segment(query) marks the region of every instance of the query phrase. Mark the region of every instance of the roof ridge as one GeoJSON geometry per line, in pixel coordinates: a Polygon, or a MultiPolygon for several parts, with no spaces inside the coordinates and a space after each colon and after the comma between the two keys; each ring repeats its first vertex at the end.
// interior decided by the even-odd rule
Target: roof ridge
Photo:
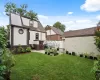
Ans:
{"type": "Polygon", "coordinates": [[[85,28],[76,30],[72,30],[66,31],[63,33],[68,32],[77,31],[89,29],[93,28],[97,28],[95,27],[91,27],[89,28],[85,28]]]}

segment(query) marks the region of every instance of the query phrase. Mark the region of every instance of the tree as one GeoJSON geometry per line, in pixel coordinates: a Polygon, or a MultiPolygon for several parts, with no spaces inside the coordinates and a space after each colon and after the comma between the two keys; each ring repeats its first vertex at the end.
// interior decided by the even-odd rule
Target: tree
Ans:
{"type": "Polygon", "coordinates": [[[53,27],[55,27],[59,29],[64,32],[65,30],[65,25],[60,23],[61,22],[58,22],[54,23],[53,27]]]}
{"type": "Polygon", "coordinates": [[[3,7],[5,7],[5,11],[8,16],[10,13],[15,13],[16,15],[16,9],[17,11],[16,6],[16,4],[10,2],[6,3],[7,4],[3,7]]]}
{"type": "Polygon", "coordinates": [[[25,4],[21,5],[20,6],[20,7],[16,9],[17,13],[18,14],[22,16],[24,16],[25,15],[27,11],[26,10],[28,6],[25,4]]]}
{"type": "Polygon", "coordinates": [[[32,20],[38,20],[37,13],[36,13],[31,10],[24,15],[32,20]]]}

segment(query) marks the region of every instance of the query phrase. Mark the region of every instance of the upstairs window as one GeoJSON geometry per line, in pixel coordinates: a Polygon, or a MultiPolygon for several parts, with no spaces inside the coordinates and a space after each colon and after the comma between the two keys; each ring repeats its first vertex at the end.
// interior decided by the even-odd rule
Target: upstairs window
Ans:
{"type": "Polygon", "coordinates": [[[36,33],[36,40],[39,40],[39,33],[36,33]]]}

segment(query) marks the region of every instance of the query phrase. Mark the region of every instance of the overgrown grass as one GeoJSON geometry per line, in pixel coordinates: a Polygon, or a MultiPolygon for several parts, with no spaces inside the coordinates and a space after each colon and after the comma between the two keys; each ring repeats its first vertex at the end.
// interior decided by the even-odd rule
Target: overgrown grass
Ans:
{"type": "Polygon", "coordinates": [[[78,57],[74,56],[66,55],[66,54],[55,56],[50,56],[38,53],[28,53],[30,54],[25,54],[15,55],[16,63],[14,68],[13,66],[11,77],[12,80],[95,80],[94,75],[91,71],[91,69],[93,66],[93,61],[91,60],[78,57]],[[35,79],[32,79],[33,78],[35,79]],[[39,79],[36,79],[37,78],[39,79]]]}

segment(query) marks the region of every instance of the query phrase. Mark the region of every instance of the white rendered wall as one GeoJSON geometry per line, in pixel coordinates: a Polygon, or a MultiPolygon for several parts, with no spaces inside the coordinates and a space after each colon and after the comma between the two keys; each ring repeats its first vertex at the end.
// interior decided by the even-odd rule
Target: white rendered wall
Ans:
{"type": "Polygon", "coordinates": [[[23,24],[27,26],[29,26],[29,22],[30,20],[26,18],[22,17],[23,24]]]}
{"type": "Polygon", "coordinates": [[[13,14],[11,14],[11,24],[15,25],[22,26],[21,20],[19,15],[13,14]]]}
{"type": "Polygon", "coordinates": [[[46,33],[39,32],[35,31],[29,31],[30,33],[30,37],[29,44],[34,44],[34,40],[37,40],[35,39],[36,37],[36,33],[39,33],[39,40],[45,41],[46,39],[46,33]]]}
{"type": "Polygon", "coordinates": [[[24,29],[23,28],[24,32],[23,34],[19,34],[18,30],[19,32],[19,28],[20,29],[22,28],[14,27],[14,31],[12,32],[14,32],[13,36],[14,42],[14,46],[19,45],[19,44],[22,45],[27,45],[27,29],[24,29]]]}
{"type": "Polygon", "coordinates": [[[46,39],[46,33],[40,33],[43,35],[41,36],[43,41],[47,40],[46,39]]]}
{"type": "Polygon", "coordinates": [[[33,25],[35,26],[32,26],[37,28],[38,26],[38,22],[37,21],[33,21],[33,25]]]}
{"type": "Polygon", "coordinates": [[[70,52],[76,52],[77,54],[84,53],[82,54],[87,53],[92,53],[99,54],[99,53],[94,43],[95,43],[94,36],[89,36],[85,37],[77,37],[65,38],[64,45],[65,50],[68,50],[70,52]]]}
{"type": "Polygon", "coordinates": [[[56,34],[52,29],[50,30],[45,31],[47,32],[47,35],[52,35],[56,34]]]}

